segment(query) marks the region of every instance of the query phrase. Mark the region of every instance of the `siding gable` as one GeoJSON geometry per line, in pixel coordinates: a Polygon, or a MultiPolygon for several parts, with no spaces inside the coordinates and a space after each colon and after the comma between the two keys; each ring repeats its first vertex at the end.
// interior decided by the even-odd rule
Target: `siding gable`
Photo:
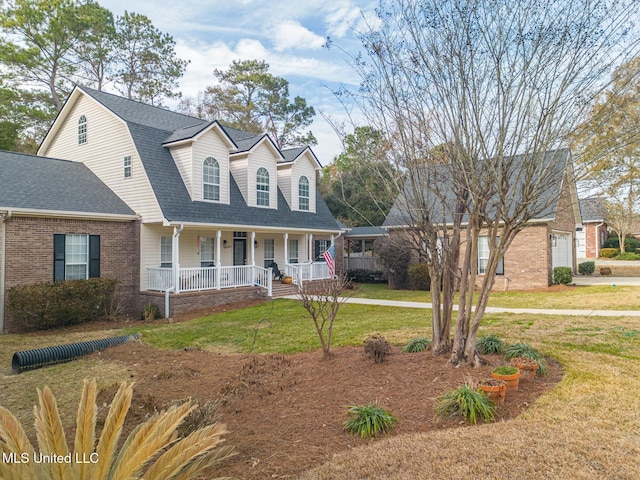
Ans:
{"type": "Polygon", "coordinates": [[[43,143],[38,155],[69,160],[83,163],[129,206],[146,221],[161,221],[163,216],[126,123],[89,96],[76,90],[64,108],[52,129],[43,143]],[[87,120],[87,143],[78,145],[78,119],[83,114],[87,120]],[[127,155],[131,157],[131,177],[124,178],[124,159],[127,155]]]}

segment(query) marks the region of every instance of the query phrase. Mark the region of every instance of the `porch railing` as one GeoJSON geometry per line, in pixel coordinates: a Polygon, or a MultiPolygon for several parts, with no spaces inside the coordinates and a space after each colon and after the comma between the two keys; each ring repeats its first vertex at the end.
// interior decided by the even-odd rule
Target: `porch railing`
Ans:
{"type": "Polygon", "coordinates": [[[346,271],[350,270],[361,269],[371,271],[380,271],[384,269],[379,257],[349,257],[345,256],[343,259],[343,264],[346,271]]]}
{"type": "MultiPolygon", "coordinates": [[[[179,269],[179,283],[177,291],[184,291],[182,292],[209,290],[247,286],[259,286],[266,289],[271,297],[273,275],[270,269],[257,266],[246,266],[205,267],[188,267],[179,269]]],[[[173,269],[169,268],[148,267],[148,290],[166,291],[174,287],[173,269]]]]}
{"type": "Polygon", "coordinates": [[[292,277],[294,283],[298,285],[303,281],[307,281],[330,278],[329,270],[325,262],[315,262],[311,263],[287,264],[285,266],[285,275],[292,277]]]}

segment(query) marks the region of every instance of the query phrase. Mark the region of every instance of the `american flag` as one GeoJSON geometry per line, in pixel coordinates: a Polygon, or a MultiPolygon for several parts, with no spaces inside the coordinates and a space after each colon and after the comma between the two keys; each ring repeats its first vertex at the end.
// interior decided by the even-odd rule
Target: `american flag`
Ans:
{"type": "Polygon", "coordinates": [[[331,243],[331,246],[323,253],[323,257],[329,270],[330,277],[333,277],[335,274],[335,260],[334,262],[335,254],[335,245],[331,243]]]}

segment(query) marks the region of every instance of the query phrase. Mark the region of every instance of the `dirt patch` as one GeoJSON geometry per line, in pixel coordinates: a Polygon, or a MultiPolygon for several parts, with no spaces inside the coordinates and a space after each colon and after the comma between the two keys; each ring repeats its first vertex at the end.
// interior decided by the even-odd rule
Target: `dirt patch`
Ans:
{"type": "MultiPolygon", "coordinates": [[[[463,426],[460,421],[439,421],[433,417],[437,398],[447,390],[462,385],[466,380],[487,377],[494,366],[505,363],[502,357],[487,356],[488,365],[476,369],[448,367],[445,357],[434,357],[429,353],[402,353],[398,347],[393,347],[385,362],[377,364],[365,356],[363,348],[339,348],[327,359],[318,351],[293,355],[219,354],[195,350],[163,351],[137,343],[130,343],[95,354],[105,361],[121,362],[126,365],[135,384],[132,408],[127,418],[127,433],[153,411],[189,397],[196,398],[203,404],[208,401],[222,400],[219,412],[231,433],[227,437],[228,443],[236,447],[238,454],[214,473],[242,479],[291,478],[330,459],[335,454],[370,442],[348,434],[342,430],[348,403],[364,404],[375,401],[399,418],[398,424],[389,436],[463,426]]],[[[508,392],[505,404],[498,410],[498,421],[511,419],[519,414],[562,378],[561,367],[550,361],[550,375],[522,384],[518,390],[508,392]]],[[[100,393],[99,402],[103,414],[115,391],[115,386],[100,393]]]]}

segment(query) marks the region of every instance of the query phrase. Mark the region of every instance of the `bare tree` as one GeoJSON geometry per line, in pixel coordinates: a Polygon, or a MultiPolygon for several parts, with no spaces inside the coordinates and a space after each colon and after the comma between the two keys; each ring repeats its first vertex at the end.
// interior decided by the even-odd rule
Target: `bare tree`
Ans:
{"type": "Polygon", "coordinates": [[[359,35],[368,55],[354,57],[354,68],[361,74],[362,84],[354,99],[360,103],[370,125],[387,133],[398,163],[409,178],[394,208],[401,228],[422,250],[436,286],[441,279],[442,291],[432,289],[434,350],[443,353],[450,350],[448,335],[451,325],[454,287],[459,283],[460,295],[451,362],[480,364],[474,345],[500,260],[516,236],[532,219],[543,218],[558,201],[560,183],[572,180],[572,165],[567,146],[567,134],[578,124],[607,84],[612,69],[636,53],[638,45],[631,19],[636,18],[634,1],[587,0],[580,2],[552,2],[545,0],[451,0],[395,0],[381,3],[377,20],[359,35]],[[482,267],[483,277],[478,276],[478,249],[481,236],[490,252],[482,267]],[[479,294],[473,299],[475,285],[479,282],[479,294]]]}
{"type": "Polygon", "coordinates": [[[350,282],[346,275],[342,274],[333,278],[325,279],[313,282],[302,282],[298,290],[298,300],[307,311],[313,322],[322,346],[323,351],[325,356],[329,356],[332,339],[332,331],[335,319],[341,306],[349,298],[341,295],[350,282]]]}

